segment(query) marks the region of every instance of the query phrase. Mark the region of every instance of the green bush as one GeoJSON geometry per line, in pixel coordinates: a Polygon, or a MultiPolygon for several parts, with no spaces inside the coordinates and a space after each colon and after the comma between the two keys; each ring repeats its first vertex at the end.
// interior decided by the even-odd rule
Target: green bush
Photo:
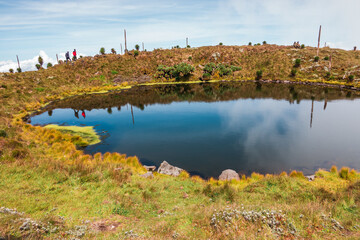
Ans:
{"type": "Polygon", "coordinates": [[[118,71],[112,70],[111,73],[114,74],[118,74],[118,71]]]}
{"type": "Polygon", "coordinates": [[[303,43],[301,46],[301,49],[305,49],[305,45],[303,43]]]}
{"type": "Polygon", "coordinates": [[[105,48],[103,47],[101,47],[99,53],[102,55],[106,54],[105,53],[105,48]]]}
{"type": "Polygon", "coordinates": [[[204,73],[203,74],[203,80],[207,80],[211,78],[211,74],[207,72],[206,72],[204,73]]]}
{"type": "Polygon", "coordinates": [[[191,48],[191,46],[189,45],[187,45],[187,48],[191,48]]]}
{"type": "Polygon", "coordinates": [[[263,45],[266,45],[268,43],[265,41],[263,41],[263,45]]]}
{"type": "Polygon", "coordinates": [[[9,69],[9,72],[12,73],[14,72],[14,69],[10,68],[12,69],[9,69]]]}
{"type": "Polygon", "coordinates": [[[7,137],[7,135],[6,131],[1,129],[0,132],[0,137],[5,137],[3,138],[7,137]]]}
{"type": "Polygon", "coordinates": [[[300,67],[301,63],[301,59],[296,59],[295,62],[294,67],[300,67]]]}
{"type": "Polygon", "coordinates": [[[261,79],[263,75],[263,71],[262,70],[258,70],[257,72],[256,70],[256,80],[260,80],[261,79]]]}
{"type": "Polygon", "coordinates": [[[34,65],[36,66],[36,67],[38,71],[41,67],[41,65],[39,64],[34,65]]]}
{"type": "Polygon", "coordinates": [[[329,60],[329,58],[330,57],[326,56],[325,55],[324,60],[329,60]]]}
{"type": "Polygon", "coordinates": [[[135,46],[135,48],[138,52],[140,48],[140,47],[137,43],[135,46]]]}
{"type": "Polygon", "coordinates": [[[134,57],[135,57],[139,55],[139,51],[137,50],[135,50],[134,53],[134,57]]]}
{"type": "Polygon", "coordinates": [[[189,56],[188,59],[189,61],[192,60],[192,56],[189,56]]]}
{"type": "Polygon", "coordinates": [[[220,76],[225,76],[230,75],[234,72],[241,70],[243,68],[235,66],[231,65],[231,66],[220,63],[217,65],[214,63],[209,63],[205,65],[203,70],[205,74],[206,73],[210,74],[210,76],[214,74],[215,74],[216,71],[219,75],[220,76]]]}
{"type": "Polygon", "coordinates": [[[17,68],[17,72],[20,73],[22,72],[22,70],[19,66],[19,68],[17,68]]]}
{"type": "Polygon", "coordinates": [[[38,63],[39,61],[40,66],[42,66],[44,62],[43,63],[43,59],[40,55],[38,58],[38,63]]]}
{"type": "Polygon", "coordinates": [[[218,44],[221,46],[224,44],[221,42],[218,44]]]}
{"type": "Polygon", "coordinates": [[[51,68],[53,66],[52,63],[48,63],[47,66],[47,68],[51,68]]]}
{"type": "Polygon", "coordinates": [[[252,46],[252,42],[250,42],[249,41],[248,46],[252,46]]]}
{"type": "Polygon", "coordinates": [[[319,56],[315,56],[314,58],[314,62],[318,62],[319,60],[319,56]]]}
{"type": "Polygon", "coordinates": [[[296,76],[297,72],[297,70],[296,69],[292,69],[291,72],[291,76],[294,77],[296,76]]]}
{"type": "Polygon", "coordinates": [[[111,52],[112,54],[116,54],[116,50],[113,48],[111,48],[111,52]]]}
{"type": "Polygon", "coordinates": [[[351,83],[354,79],[354,75],[349,75],[348,79],[351,83]]]}
{"type": "Polygon", "coordinates": [[[170,67],[162,65],[160,65],[158,66],[157,71],[155,75],[156,78],[165,78],[167,79],[174,78],[177,80],[181,79],[181,78],[190,76],[190,75],[195,69],[194,67],[189,64],[185,63],[181,63],[170,67]]]}
{"type": "Polygon", "coordinates": [[[331,73],[330,72],[326,72],[326,73],[325,77],[329,79],[331,75],[331,73]]]}

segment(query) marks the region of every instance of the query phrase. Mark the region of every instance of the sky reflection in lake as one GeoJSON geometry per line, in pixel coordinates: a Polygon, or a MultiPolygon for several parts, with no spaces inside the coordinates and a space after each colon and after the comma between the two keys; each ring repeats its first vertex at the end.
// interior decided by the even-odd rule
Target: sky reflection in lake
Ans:
{"type": "Polygon", "coordinates": [[[158,166],[163,160],[185,169],[191,173],[200,175],[203,177],[218,176],[223,169],[231,168],[241,173],[248,174],[255,171],[262,173],[278,173],[282,171],[300,170],[309,175],[319,168],[329,168],[333,165],[342,166],[347,166],[359,169],[360,165],[360,131],[358,127],[360,120],[360,112],[357,111],[360,101],[342,99],[329,101],[324,111],[325,100],[304,99],[298,104],[292,104],[287,100],[264,98],[244,98],[232,100],[211,102],[197,101],[178,101],[165,104],[153,103],[149,106],[144,102],[144,109],[127,104],[120,107],[110,107],[102,109],[85,110],[85,118],[79,113],[79,118],[75,117],[73,108],[53,109],[51,117],[46,112],[32,118],[32,124],[42,124],[55,123],[67,125],[82,125],[93,126],[103,137],[102,143],[88,147],[84,150],[89,153],[102,152],[117,152],[138,156],[145,165],[153,164],[158,166]],[[313,107],[313,118],[311,124],[311,111],[313,107]]]}

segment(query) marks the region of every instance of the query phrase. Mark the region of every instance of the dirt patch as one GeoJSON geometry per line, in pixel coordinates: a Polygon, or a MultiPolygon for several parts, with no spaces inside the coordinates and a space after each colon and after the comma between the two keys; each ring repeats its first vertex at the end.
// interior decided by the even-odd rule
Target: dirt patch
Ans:
{"type": "Polygon", "coordinates": [[[120,224],[121,226],[121,223],[120,222],[116,222],[108,220],[102,220],[95,222],[91,224],[91,228],[96,231],[104,232],[107,231],[115,231],[120,224]]]}

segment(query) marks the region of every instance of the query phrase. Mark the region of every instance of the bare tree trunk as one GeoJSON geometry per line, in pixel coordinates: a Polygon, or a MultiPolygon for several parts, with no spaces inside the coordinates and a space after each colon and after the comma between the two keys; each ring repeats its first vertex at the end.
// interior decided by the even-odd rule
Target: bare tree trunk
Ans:
{"type": "Polygon", "coordinates": [[[59,64],[58,55],[57,53],[56,56],[58,65],[59,64]]]}
{"type": "Polygon", "coordinates": [[[330,54],[329,61],[329,72],[331,72],[332,64],[332,54],[330,54]]]}
{"type": "Polygon", "coordinates": [[[186,49],[188,45],[188,36],[186,39],[186,49]]]}
{"type": "Polygon", "coordinates": [[[126,35],[126,31],[124,28],[124,32],[125,46],[125,52],[124,50],[125,54],[126,54],[128,50],[127,49],[127,44],[126,35]]]}
{"type": "Polygon", "coordinates": [[[21,68],[20,65],[18,55],[16,55],[18,64],[18,67],[21,68]]]}
{"type": "Polygon", "coordinates": [[[317,55],[318,57],[319,55],[319,49],[320,45],[321,33],[321,24],[319,30],[318,42],[317,55]]]}
{"type": "Polygon", "coordinates": [[[142,46],[143,52],[145,50],[144,47],[144,42],[142,42],[142,46]]]}
{"type": "Polygon", "coordinates": [[[121,55],[123,53],[122,44],[120,42],[120,46],[121,52],[120,51],[121,55]]]}

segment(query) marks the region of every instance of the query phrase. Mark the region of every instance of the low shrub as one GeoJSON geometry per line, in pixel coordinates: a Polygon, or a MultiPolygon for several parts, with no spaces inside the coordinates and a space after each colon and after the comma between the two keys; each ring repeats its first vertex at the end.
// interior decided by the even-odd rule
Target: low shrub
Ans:
{"type": "Polygon", "coordinates": [[[345,167],[344,167],[340,169],[339,176],[341,178],[347,180],[349,179],[349,172],[350,172],[349,168],[345,167]]]}
{"type": "Polygon", "coordinates": [[[192,60],[192,56],[189,56],[188,59],[190,62],[192,60]]]}
{"type": "Polygon", "coordinates": [[[117,53],[115,49],[113,48],[111,48],[111,52],[112,54],[116,54],[117,53]]]}
{"type": "Polygon", "coordinates": [[[51,68],[53,66],[52,63],[48,63],[47,66],[47,68],[51,68]]]}
{"type": "Polygon", "coordinates": [[[303,43],[301,46],[301,49],[305,49],[305,45],[303,43]]]}
{"type": "Polygon", "coordinates": [[[155,78],[164,78],[169,79],[174,78],[177,80],[181,79],[181,78],[190,76],[191,74],[195,69],[194,67],[189,64],[185,63],[182,63],[172,66],[159,65],[155,74],[155,78]]]}
{"type": "Polygon", "coordinates": [[[294,65],[294,67],[300,67],[301,63],[301,59],[296,59],[294,65]]]}
{"type": "Polygon", "coordinates": [[[187,45],[187,48],[191,48],[191,46],[189,45],[187,45]]]}
{"type": "Polygon", "coordinates": [[[257,72],[256,70],[256,80],[260,80],[261,79],[263,75],[263,71],[262,70],[258,70],[257,72]]]}
{"type": "Polygon", "coordinates": [[[263,45],[266,45],[268,43],[265,41],[263,41],[263,45]]]}
{"type": "Polygon", "coordinates": [[[19,68],[17,68],[17,72],[20,73],[22,72],[22,70],[19,66],[19,68]]]}
{"type": "Polygon", "coordinates": [[[100,54],[103,55],[105,54],[105,48],[103,47],[101,47],[99,51],[100,54]]]}
{"type": "Polygon", "coordinates": [[[216,65],[215,63],[207,63],[204,67],[203,72],[204,70],[204,75],[202,76],[214,75],[216,72],[220,77],[230,75],[234,72],[239,71],[243,68],[237,66],[229,65],[224,64],[220,63],[216,65]]]}
{"type": "Polygon", "coordinates": [[[314,58],[314,62],[318,62],[319,60],[319,56],[315,56],[314,58]]]}
{"type": "Polygon", "coordinates": [[[291,72],[290,76],[291,75],[293,77],[295,77],[297,73],[297,70],[296,69],[292,69],[291,72]]]}
{"type": "Polygon", "coordinates": [[[221,46],[224,44],[221,42],[218,44],[221,46]]]}
{"type": "Polygon", "coordinates": [[[289,177],[290,175],[290,177],[299,178],[305,178],[303,174],[303,172],[294,170],[290,173],[289,177]]]}
{"type": "Polygon", "coordinates": [[[114,74],[118,74],[118,71],[112,70],[111,73],[114,74]]]}
{"type": "Polygon", "coordinates": [[[140,48],[140,47],[137,43],[135,46],[135,48],[138,52],[140,48]]]}
{"type": "Polygon", "coordinates": [[[248,46],[252,46],[252,42],[250,42],[249,41],[248,46]]]}
{"type": "Polygon", "coordinates": [[[325,55],[324,60],[329,60],[329,58],[330,57],[326,56],[325,55]]]}
{"type": "Polygon", "coordinates": [[[350,82],[352,82],[354,79],[354,75],[349,75],[348,80],[350,82]]]}
{"type": "Polygon", "coordinates": [[[7,135],[6,131],[1,129],[0,132],[0,137],[5,137],[3,138],[7,137],[7,135]]]}
{"type": "Polygon", "coordinates": [[[9,70],[10,73],[13,73],[14,71],[11,67],[9,70]]]}
{"type": "Polygon", "coordinates": [[[338,171],[338,170],[336,166],[334,165],[333,165],[330,170],[331,173],[336,173],[337,175],[338,171]]]}
{"type": "Polygon", "coordinates": [[[36,64],[35,66],[37,70],[40,70],[41,66],[40,64],[36,64]]]}
{"type": "Polygon", "coordinates": [[[331,73],[330,72],[326,72],[325,77],[325,78],[329,79],[331,77],[331,73]]]}
{"type": "Polygon", "coordinates": [[[137,57],[139,55],[139,51],[137,50],[135,50],[134,53],[134,57],[137,57]]]}

